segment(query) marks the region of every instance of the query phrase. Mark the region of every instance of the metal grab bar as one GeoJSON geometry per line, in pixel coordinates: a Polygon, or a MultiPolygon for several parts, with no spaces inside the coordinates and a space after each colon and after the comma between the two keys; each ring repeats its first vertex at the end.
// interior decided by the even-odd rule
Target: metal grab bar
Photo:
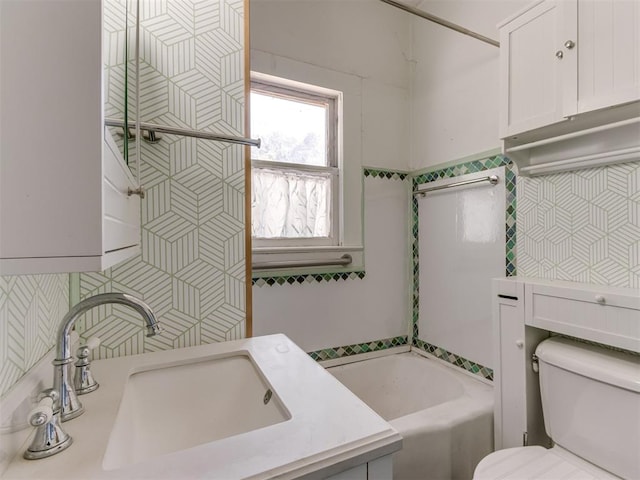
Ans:
{"type": "Polygon", "coordinates": [[[493,46],[500,47],[499,42],[483,35],[465,28],[441,18],[423,11],[417,8],[392,0],[379,0],[381,1],[395,7],[445,27],[455,31],[469,36],[493,46]]]}
{"type": "Polygon", "coordinates": [[[350,254],[346,254],[339,258],[331,260],[317,260],[301,261],[297,260],[287,261],[257,262],[252,264],[252,270],[260,270],[282,268],[314,267],[321,266],[345,266],[352,263],[352,257],[350,254]]]}
{"type": "MultiPolygon", "coordinates": [[[[219,141],[237,144],[253,146],[260,148],[261,144],[261,139],[253,139],[222,134],[205,132],[168,126],[164,126],[145,122],[140,122],[139,126],[141,130],[146,130],[150,132],[156,132],[190,137],[209,140],[219,141]]],[[[124,128],[125,121],[108,118],[104,120],[106,126],[119,127],[124,128]]],[[[136,122],[128,122],[128,128],[136,128],[136,122]]]]}
{"type": "Polygon", "coordinates": [[[414,197],[419,195],[424,197],[426,193],[451,188],[483,182],[488,182],[493,185],[497,184],[500,178],[496,175],[492,175],[485,177],[463,181],[440,186],[432,187],[425,188],[414,192],[414,197]]]}

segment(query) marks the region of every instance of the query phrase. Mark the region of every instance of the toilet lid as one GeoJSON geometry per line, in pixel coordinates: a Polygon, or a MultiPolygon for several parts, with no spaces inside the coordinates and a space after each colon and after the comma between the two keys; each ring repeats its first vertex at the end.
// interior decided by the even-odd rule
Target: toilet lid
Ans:
{"type": "Polygon", "coordinates": [[[592,480],[614,479],[618,478],[577,457],[557,447],[549,449],[536,446],[499,450],[485,457],[478,465],[475,470],[473,480],[524,479],[535,479],[592,480]]]}

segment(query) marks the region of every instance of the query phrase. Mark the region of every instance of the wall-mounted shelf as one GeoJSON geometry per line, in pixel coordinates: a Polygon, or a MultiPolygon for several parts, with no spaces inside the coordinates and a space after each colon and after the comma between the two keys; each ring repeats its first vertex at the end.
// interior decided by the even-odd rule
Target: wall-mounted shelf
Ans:
{"type": "Polygon", "coordinates": [[[548,137],[543,135],[530,135],[526,138],[516,137],[512,139],[505,139],[503,145],[503,153],[516,163],[519,175],[532,176],[609,165],[640,160],[640,105],[633,106],[638,115],[608,123],[598,124],[598,117],[585,120],[578,119],[574,125],[570,120],[568,126],[573,126],[575,130],[548,137]]]}

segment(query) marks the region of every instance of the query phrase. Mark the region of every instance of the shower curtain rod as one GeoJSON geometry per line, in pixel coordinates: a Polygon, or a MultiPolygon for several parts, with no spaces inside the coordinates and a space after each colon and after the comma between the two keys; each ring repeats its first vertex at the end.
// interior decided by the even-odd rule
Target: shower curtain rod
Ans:
{"type": "Polygon", "coordinates": [[[446,20],[413,7],[394,0],[379,0],[385,3],[435,23],[458,32],[469,36],[496,47],[500,47],[499,42],[446,20]]]}

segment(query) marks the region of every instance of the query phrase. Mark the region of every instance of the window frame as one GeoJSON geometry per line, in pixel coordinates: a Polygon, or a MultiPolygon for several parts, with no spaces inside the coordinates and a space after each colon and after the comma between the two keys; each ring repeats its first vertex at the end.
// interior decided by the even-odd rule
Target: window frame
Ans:
{"type": "Polygon", "coordinates": [[[252,236],[252,250],[256,251],[265,250],[285,250],[313,249],[327,247],[339,247],[343,242],[341,227],[343,215],[342,206],[342,155],[339,129],[341,124],[340,117],[342,96],[340,92],[312,85],[271,76],[267,79],[262,75],[257,79],[252,73],[250,91],[308,104],[326,106],[326,152],[327,166],[308,165],[290,162],[282,162],[256,159],[251,154],[251,168],[253,174],[254,168],[303,174],[308,173],[329,173],[331,181],[330,232],[329,237],[316,237],[294,238],[285,237],[275,238],[261,238],[252,236]]]}

